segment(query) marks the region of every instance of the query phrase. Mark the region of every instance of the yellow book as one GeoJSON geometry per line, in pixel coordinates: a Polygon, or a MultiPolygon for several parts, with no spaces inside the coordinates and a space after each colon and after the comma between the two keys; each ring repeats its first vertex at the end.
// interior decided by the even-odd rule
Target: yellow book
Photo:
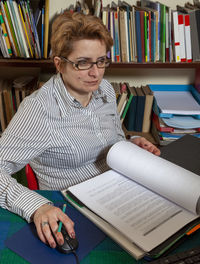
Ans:
{"type": "Polygon", "coordinates": [[[27,31],[26,27],[22,13],[22,11],[20,5],[18,5],[19,11],[21,18],[21,19],[23,26],[25,34],[29,48],[31,55],[32,59],[33,57],[33,53],[30,42],[27,31]]]}
{"type": "Polygon", "coordinates": [[[3,31],[7,47],[9,55],[12,56],[12,51],[9,38],[8,37],[7,31],[5,25],[2,14],[1,10],[0,13],[0,21],[3,31]]]}
{"type": "Polygon", "coordinates": [[[44,58],[47,59],[48,53],[48,43],[49,27],[49,0],[45,0],[45,25],[44,40],[44,58]]]}

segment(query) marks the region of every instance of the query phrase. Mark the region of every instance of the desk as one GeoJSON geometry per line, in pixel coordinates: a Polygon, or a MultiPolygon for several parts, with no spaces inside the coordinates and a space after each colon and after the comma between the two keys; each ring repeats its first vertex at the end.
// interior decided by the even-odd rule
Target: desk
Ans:
{"type": "MultiPolygon", "coordinates": [[[[0,264],[8,264],[12,263],[23,264],[28,263],[28,262],[4,246],[4,241],[13,234],[19,230],[25,225],[26,225],[26,221],[20,217],[4,209],[0,208],[0,264]]],[[[147,262],[142,260],[138,261],[134,260],[130,255],[120,248],[120,247],[108,237],[89,253],[89,255],[84,258],[81,262],[83,264],[95,263],[96,264],[124,264],[145,263],[147,262]]],[[[60,192],[56,191],[37,191],[39,193],[55,203],[66,202],[60,192]]],[[[200,244],[200,232],[196,233],[189,241],[185,242],[179,247],[177,251],[182,251],[192,246],[200,244]]]]}

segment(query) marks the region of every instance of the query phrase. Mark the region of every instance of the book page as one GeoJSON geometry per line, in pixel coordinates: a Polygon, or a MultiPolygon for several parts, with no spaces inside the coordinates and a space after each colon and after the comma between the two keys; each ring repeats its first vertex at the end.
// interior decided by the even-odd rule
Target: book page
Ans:
{"type": "Polygon", "coordinates": [[[126,141],[120,141],[112,146],[108,153],[107,158],[107,162],[110,167],[120,173],[128,177],[159,194],[163,196],[173,202],[194,213],[199,213],[198,203],[200,194],[200,177],[197,175],[160,157],[154,155],[130,142],[126,141]]]}
{"type": "Polygon", "coordinates": [[[92,211],[86,207],[85,206],[81,206],[81,207],[75,202],[71,198],[69,194],[68,194],[66,190],[62,190],[61,192],[65,199],[70,203],[78,210],[89,219],[104,232],[110,237],[119,245],[131,255],[136,259],[141,259],[145,254],[145,252],[135,244],[133,243],[128,239],[118,230],[113,226],[112,226],[106,221],[101,217],[100,217],[92,211]]]}
{"type": "Polygon", "coordinates": [[[124,236],[144,250],[148,252],[164,241],[182,227],[197,217],[191,213],[152,192],[146,188],[112,170],[111,170],[94,178],[77,185],[70,187],[68,190],[91,210],[104,219],[121,232],[124,236]]]}

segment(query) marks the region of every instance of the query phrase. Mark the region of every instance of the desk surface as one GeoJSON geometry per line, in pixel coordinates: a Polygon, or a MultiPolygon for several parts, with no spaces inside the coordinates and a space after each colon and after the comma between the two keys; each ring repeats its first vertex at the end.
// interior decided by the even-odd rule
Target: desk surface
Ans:
{"type": "MultiPolygon", "coordinates": [[[[28,263],[28,262],[4,246],[4,241],[9,237],[19,230],[25,225],[26,225],[26,221],[14,214],[4,209],[0,208],[0,264],[8,264],[12,263],[23,264],[28,263]]],[[[134,260],[130,255],[120,248],[120,247],[108,237],[90,252],[88,256],[84,258],[81,262],[83,264],[95,263],[96,264],[116,264],[124,263],[128,264],[141,263],[146,263],[143,260],[139,261],[134,260]]],[[[54,202],[64,202],[63,196],[59,192],[55,191],[37,191],[41,194],[54,202]]],[[[188,243],[191,247],[194,245],[200,244],[199,243],[200,234],[193,236],[192,241],[190,239],[190,243],[186,242],[179,247],[177,251],[182,251],[188,248],[188,243]]]]}

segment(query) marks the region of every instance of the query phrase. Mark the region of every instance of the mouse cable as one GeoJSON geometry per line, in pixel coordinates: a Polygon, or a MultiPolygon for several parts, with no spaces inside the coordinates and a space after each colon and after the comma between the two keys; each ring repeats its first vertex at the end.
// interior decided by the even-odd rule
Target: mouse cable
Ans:
{"type": "Polygon", "coordinates": [[[75,250],[72,251],[72,252],[74,255],[76,260],[76,264],[80,264],[78,257],[75,250]]]}

